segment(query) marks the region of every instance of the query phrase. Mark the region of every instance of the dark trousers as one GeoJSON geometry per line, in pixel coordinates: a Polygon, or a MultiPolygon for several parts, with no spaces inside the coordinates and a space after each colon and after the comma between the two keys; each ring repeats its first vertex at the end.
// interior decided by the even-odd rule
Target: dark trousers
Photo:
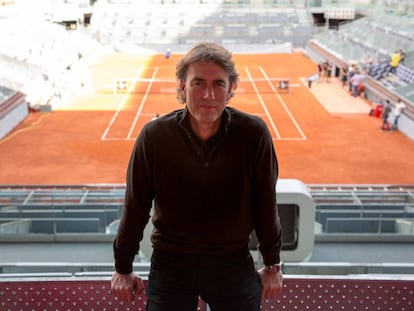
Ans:
{"type": "Polygon", "coordinates": [[[199,298],[207,303],[212,311],[256,311],[260,310],[262,288],[259,276],[255,269],[253,260],[248,249],[229,254],[216,256],[210,255],[178,254],[154,250],[151,260],[151,267],[147,289],[147,311],[196,311],[199,298]]]}

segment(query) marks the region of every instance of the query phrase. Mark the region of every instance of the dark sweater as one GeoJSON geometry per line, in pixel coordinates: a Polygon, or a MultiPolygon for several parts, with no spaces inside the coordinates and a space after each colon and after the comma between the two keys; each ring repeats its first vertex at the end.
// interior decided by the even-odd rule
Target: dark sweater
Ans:
{"type": "Polygon", "coordinates": [[[138,250],[154,199],[153,223],[154,229],[151,239],[154,248],[178,253],[215,254],[223,254],[247,247],[251,231],[255,229],[265,264],[269,265],[280,262],[281,236],[281,228],[276,203],[276,183],[278,175],[278,166],[271,136],[263,120],[258,117],[244,113],[233,108],[226,107],[223,113],[221,127],[218,133],[205,142],[201,142],[190,128],[187,109],[175,111],[146,124],[142,130],[133,149],[127,171],[126,190],[123,212],[117,236],[114,243],[115,269],[120,273],[126,274],[132,272],[132,262],[138,250]]]}

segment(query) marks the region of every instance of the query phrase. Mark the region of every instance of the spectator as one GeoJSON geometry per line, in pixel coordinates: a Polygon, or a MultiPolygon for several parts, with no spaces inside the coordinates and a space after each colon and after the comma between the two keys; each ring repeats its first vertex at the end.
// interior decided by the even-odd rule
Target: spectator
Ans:
{"type": "Polygon", "coordinates": [[[352,85],[351,80],[352,78],[355,74],[355,66],[356,65],[352,64],[348,72],[348,76],[349,90],[350,94],[352,91],[352,85]]]}
{"type": "Polygon", "coordinates": [[[405,51],[404,53],[403,49],[400,49],[400,60],[399,64],[403,64],[405,60],[406,56],[405,51]]]}
{"type": "Polygon", "coordinates": [[[326,61],[322,64],[322,82],[326,82],[328,80],[329,74],[328,69],[329,71],[329,63],[330,62],[326,61]]]}
{"type": "Polygon", "coordinates": [[[331,81],[332,71],[333,65],[328,62],[327,61],[326,68],[326,82],[330,82],[331,81]]]}
{"type": "Polygon", "coordinates": [[[342,85],[343,88],[345,88],[348,78],[348,67],[344,67],[342,68],[341,69],[340,74],[340,78],[342,85]]]}
{"type": "Polygon", "coordinates": [[[368,73],[374,65],[374,63],[373,59],[370,54],[367,54],[363,59],[361,64],[360,65],[363,72],[368,73]]]}
{"type": "Polygon", "coordinates": [[[364,74],[360,73],[359,69],[357,69],[352,77],[350,81],[352,85],[352,94],[354,97],[358,97],[359,93],[360,88],[361,90],[362,81],[364,80],[365,76],[364,74]]]}
{"type": "Polygon", "coordinates": [[[403,111],[406,107],[404,103],[399,100],[395,106],[394,111],[394,119],[393,124],[391,130],[396,130],[398,127],[398,122],[401,115],[403,111]]]}
{"type": "Polygon", "coordinates": [[[165,53],[165,58],[168,59],[171,57],[171,52],[170,48],[168,48],[165,53]]]}
{"type": "Polygon", "coordinates": [[[317,65],[318,71],[318,81],[320,82],[322,81],[323,73],[323,65],[322,63],[318,63],[318,67],[317,65]]]}
{"type": "Polygon", "coordinates": [[[230,52],[219,44],[202,42],[196,45],[179,61],[176,68],[177,84],[177,98],[186,106],[145,125],[140,134],[133,149],[127,171],[126,190],[123,210],[118,232],[113,245],[116,270],[112,276],[111,289],[115,296],[124,301],[134,301],[134,292],[141,292],[144,288],[141,277],[132,271],[132,263],[150,215],[153,199],[154,205],[152,220],[154,228],[151,238],[153,249],[148,284],[146,290],[147,310],[196,310],[199,296],[214,310],[260,310],[261,299],[276,298],[282,289],[283,276],[280,270],[281,228],[277,209],[275,188],[278,175],[278,166],[271,136],[263,119],[226,106],[237,88],[238,75],[230,52]],[[265,266],[256,272],[248,246],[250,233],[254,230],[256,234],[265,266]]]}
{"type": "Polygon", "coordinates": [[[386,100],[386,104],[384,106],[382,115],[383,121],[381,128],[381,130],[391,130],[391,128],[388,121],[389,115],[391,111],[391,105],[389,100],[386,100]]]}
{"type": "Polygon", "coordinates": [[[391,55],[391,59],[390,66],[391,64],[390,73],[396,74],[396,70],[401,60],[401,55],[399,51],[394,51],[396,52],[391,55]]]}

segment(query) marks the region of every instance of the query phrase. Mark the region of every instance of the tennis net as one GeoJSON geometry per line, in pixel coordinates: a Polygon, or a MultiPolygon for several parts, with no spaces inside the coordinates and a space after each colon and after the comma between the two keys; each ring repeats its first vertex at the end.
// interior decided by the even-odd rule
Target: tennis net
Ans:
{"type": "MultiPolygon", "coordinates": [[[[112,82],[110,90],[107,87],[106,90],[114,93],[115,94],[175,94],[177,87],[177,82],[173,80],[151,79],[127,79],[117,78],[112,82]]],[[[238,86],[235,92],[238,93],[276,93],[281,91],[285,91],[289,92],[290,88],[290,78],[270,78],[268,79],[242,79],[238,82],[238,86]]]]}

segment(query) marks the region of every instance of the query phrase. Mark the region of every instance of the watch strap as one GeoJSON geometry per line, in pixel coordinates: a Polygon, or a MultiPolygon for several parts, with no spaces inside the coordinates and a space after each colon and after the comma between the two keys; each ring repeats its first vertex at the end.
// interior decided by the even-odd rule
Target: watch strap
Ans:
{"type": "Polygon", "coordinates": [[[275,264],[271,265],[267,265],[265,266],[267,270],[268,270],[273,273],[277,273],[281,271],[281,265],[279,264],[275,264]]]}

